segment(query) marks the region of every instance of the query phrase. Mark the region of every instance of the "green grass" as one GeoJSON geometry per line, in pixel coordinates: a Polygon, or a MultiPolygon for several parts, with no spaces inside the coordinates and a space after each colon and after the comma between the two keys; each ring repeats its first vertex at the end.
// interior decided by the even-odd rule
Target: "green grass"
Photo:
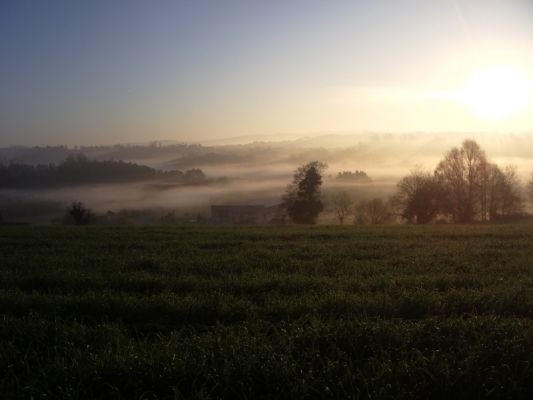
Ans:
{"type": "Polygon", "coordinates": [[[88,399],[129,399],[370,398],[374,399],[451,398],[533,398],[533,227],[525,226],[261,227],[182,227],[1,227],[0,232],[0,388],[1,398],[88,399]]]}

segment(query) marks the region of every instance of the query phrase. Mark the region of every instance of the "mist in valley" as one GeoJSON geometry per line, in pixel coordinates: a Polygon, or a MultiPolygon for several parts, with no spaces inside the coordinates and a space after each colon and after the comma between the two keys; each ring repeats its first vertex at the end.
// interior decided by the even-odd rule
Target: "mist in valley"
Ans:
{"type": "Polygon", "coordinates": [[[533,156],[528,147],[533,135],[521,134],[412,134],[340,134],[318,135],[283,141],[213,144],[154,143],[137,145],[74,147],[12,147],[0,149],[0,162],[6,165],[10,163],[37,165],[59,163],[76,154],[82,154],[92,161],[117,160],[143,165],[166,172],[199,169],[208,177],[205,182],[187,185],[168,180],[146,179],[139,181],[84,185],[80,184],[49,188],[45,187],[16,189],[0,187],[0,211],[4,218],[16,221],[49,223],[60,218],[66,206],[74,201],[81,201],[97,213],[116,212],[123,210],[148,211],[158,216],[173,212],[179,215],[209,218],[210,206],[237,204],[274,206],[279,203],[295,169],[308,162],[318,160],[327,164],[322,190],[326,206],[322,221],[333,222],[330,198],[340,191],[347,192],[354,201],[363,201],[374,198],[386,198],[394,193],[397,182],[414,168],[433,170],[445,152],[466,138],[473,138],[478,141],[492,161],[502,165],[514,165],[521,180],[525,183],[533,170],[533,156]],[[366,181],[348,181],[336,178],[341,171],[364,171],[370,179],[366,181]]]}

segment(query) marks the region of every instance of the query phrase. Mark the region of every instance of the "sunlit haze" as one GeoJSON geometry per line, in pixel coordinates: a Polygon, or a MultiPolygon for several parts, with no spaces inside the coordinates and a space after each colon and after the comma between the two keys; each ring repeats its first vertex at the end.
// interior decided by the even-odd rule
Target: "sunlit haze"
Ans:
{"type": "Polygon", "coordinates": [[[531,132],[533,128],[532,82],[533,78],[533,2],[529,1],[315,1],[265,2],[235,1],[112,1],[75,2],[65,1],[2,1],[0,8],[0,145],[31,144],[85,144],[147,142],[154,140],[201,142],[229,137],[281,135],[285,137],[338,132],[531,132]]]}
{"type": "Polygon", "coordinates": [[[469,110],[476,114],[479,118],[494,121],[509,119],[514,115],[525,112],[530,106],[530,100],[532,89],[532,82],[527,74],[514,66],[500,66],[494,65],[473,72],[462,88],[454,91],[430,93],[429,98],[452,101],[463,105],[469,110]]]}

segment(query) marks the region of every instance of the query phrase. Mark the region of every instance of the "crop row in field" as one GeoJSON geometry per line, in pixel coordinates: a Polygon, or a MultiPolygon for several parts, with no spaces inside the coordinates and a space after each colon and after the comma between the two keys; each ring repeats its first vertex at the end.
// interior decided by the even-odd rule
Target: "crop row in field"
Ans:
{"type": "Polygon", "coordinates": [[[346,227],[182,227],[103,227],[7,227],[0,229],[0,367],[6,372],[0,382],[0,391],[8,398],[119,398],[447,398],[531,398],[533,391],[533,231],[526,226],[346,227]]]}

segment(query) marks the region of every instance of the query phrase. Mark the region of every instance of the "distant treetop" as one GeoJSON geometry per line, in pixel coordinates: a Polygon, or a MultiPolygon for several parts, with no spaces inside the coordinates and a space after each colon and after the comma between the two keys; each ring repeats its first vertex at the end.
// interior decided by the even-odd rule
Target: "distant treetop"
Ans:
{"type": "Polygon", "coordinates": [[[370,182],[372,181],[370,177],[363,171],[356,170],[354,171],[345,171],[339,172],[335,178],[337,180],[349,181],[364,182],[370,182]]]}

